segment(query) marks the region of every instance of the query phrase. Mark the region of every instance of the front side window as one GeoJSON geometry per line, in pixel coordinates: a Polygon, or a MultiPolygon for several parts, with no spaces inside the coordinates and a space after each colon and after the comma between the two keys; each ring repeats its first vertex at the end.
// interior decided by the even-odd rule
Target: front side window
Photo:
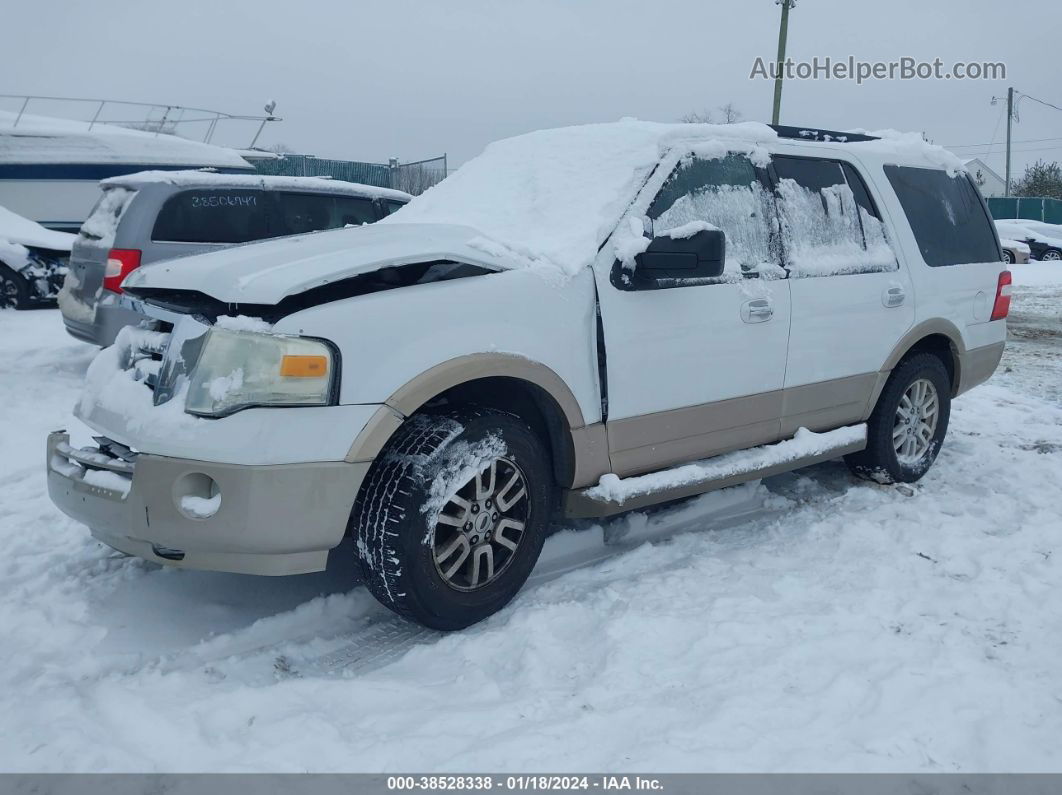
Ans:
{"type": "Polygon", "coordinates": [[[237,244],[268,237],[268,195],[260,190],[220,189],[209,190],[199,189],[183,191],[167,199],[157,217],[152,235],[152,240],[168,242],[189,242],[215,244],[237,244]]]}
{"type": "Polygon", "coordinates": [[[886,236],[884,227],[862,180],[851,166],[835,161],[778,156],[773,160],[782,240],[791,278],[831,276],[896,270],[899,264],[886,236]]]}
{"type": "Polygon", "coordinates": [[[990,219],[976,189],[965,174],[949,176],[946,171],[926,168],[885,166],[884,170],[904,210],[924,260],[930,267],[947,266],[968,263],[998,262],[1001,258],[990,219]]]}
{"type": "Polygon", "coordinates": [[[746,276],[764,276],[781,275],[771,230],[773,223],[772,202],[749,158],[741,155],[732,154],[722,158],[708,159],[689,157],[680,162],[661,189],[647,212],[656,236],[697,221],[706,222],[722,230],[726,238],[726,263],[722,281],[734,281],[746,276]]]}

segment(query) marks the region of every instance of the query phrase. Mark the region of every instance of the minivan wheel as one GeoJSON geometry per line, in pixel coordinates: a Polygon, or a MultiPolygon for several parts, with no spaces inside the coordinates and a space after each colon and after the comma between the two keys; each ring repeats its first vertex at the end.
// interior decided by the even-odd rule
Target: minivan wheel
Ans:
{"type": "Polygon", "coordinates": [[[487,408],[467,408],[439,414],[418,414],[407,421],[372,466],[353,508],[350,526],[365,584],[377,599],[397,613],[436,630],[457,630],[482,620],[504,607],[525,583],[541,552],[556,495],[547,448],[531,427],[518,416],[487,408]]]}
{"type": "Polygon", "coordinates": [[[1050,249],[1045,251],[1041,258],[1041,261],[1058,261],[1062,260],[1062,252],[1055,249],[1050,249]]]}
{"type": "Polygon", "coordinates": [[[0,264],[0,308],[23,308],[27,305],[29,296],[29,285],[22,276],[4,265],[0,264]]]}
{"type": "Polygon", "coordinates": [[[867,424],[867,446],[865,450],[844,457],[847,465],[858,476],[881,483],[912,482],[919,480],[932,465],[944,440],[950,415],[951,384],[947,370],[939,357],[928,353],[920,353],[906,359],[894,369],[867,424]]]}

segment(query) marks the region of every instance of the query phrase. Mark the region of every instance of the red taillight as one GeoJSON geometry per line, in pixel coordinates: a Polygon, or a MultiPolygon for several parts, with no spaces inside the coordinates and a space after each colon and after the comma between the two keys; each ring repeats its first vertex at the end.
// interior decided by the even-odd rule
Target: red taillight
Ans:
{"type": "Polygon", "coordinates": [[[1012,279],[1011,272],[1005,270],[1000,273],[998,281],[995,300],[990,320],[994,321],[1006,318],[1009,313],[1011,299],[1012,279]]]}
{"type": "Polygon", "coordinates": [[[121,284],[127,276],[141,264],[141,251],[132,249],[111,249],[108,254],[103,283],[103,288],[116,293],[122,293],[121,284]]]}

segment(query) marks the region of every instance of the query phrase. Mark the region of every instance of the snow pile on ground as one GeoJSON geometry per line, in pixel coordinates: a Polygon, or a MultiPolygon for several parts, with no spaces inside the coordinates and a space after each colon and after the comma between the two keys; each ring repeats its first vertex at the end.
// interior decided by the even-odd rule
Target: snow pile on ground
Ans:
{"type": "Polygon", "coordinates": [[[723,530],[712,519],[728,492],[557,534],[545,552],[554,561],[573,542],[652,539],[630,550],[533,585],[502,613],[464,633],[441,636],[396,622],[353,581],[353,549],[339,548],[328,572],[282,579],[163,569],[109,551],[51,505],[45,494],[43,450],[46,432],[66,425],[94,349],[67,338],[56,311],[0,312],[0,392],[3,403],[0,593],[0,769],[7,771],[273,771],[406,770],[445,771],[494,770],[1030,771],[1062,772],[1059,660],[1062,656],[1062,324],[1062,267],[1015,267],[1015,338],[994,380],[955,401],[948,438],[933,469],[915,486],[884,487],[852,479],[839,462],[768,480],[770,511],[723,530]],[[664,541],[649,531],[666,525],[692,531],[664,541]]]}

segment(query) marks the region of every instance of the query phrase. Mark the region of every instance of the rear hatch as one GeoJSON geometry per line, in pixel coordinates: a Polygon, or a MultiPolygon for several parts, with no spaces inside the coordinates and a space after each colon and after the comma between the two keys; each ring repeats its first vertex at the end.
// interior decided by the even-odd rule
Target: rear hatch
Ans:
{"type": "Polygon", "coordinates": [[[105,188],[103,194],[90,215],[83,224],[71,250],[67,277],[59,297],[59,305],[67,325],[75,328],[92,325],[95,315],[95,307],[101,290],[109,251],[113,246],[116,232],[120,221],[136,192],[125,187],[111,186],[105,188]]]}

